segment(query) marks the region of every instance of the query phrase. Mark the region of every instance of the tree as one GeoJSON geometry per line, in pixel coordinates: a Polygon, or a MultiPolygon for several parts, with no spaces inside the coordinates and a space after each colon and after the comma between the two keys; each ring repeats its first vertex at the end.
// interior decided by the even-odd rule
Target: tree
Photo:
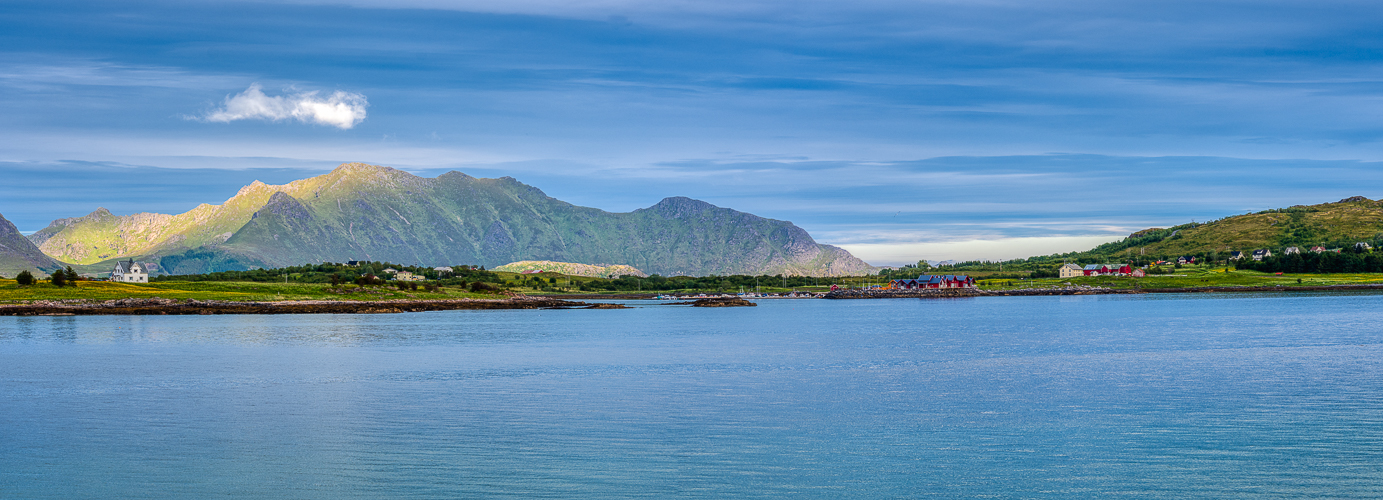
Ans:
{"type": "Polygon", "coordinates": [[[75,287],[77,282],[79,279],[79,275],[71,266],[67,266],[64,272],[65,274],[66,280],[70,285],[75,287]]]}
{"type": "Polygon", "coordinates": [[[23,270],[16,276],[16,280],[19,285],[33,285],[36,281],[33,275],[27,270],[23,270]]]}
{"type": "Polygon", "coordinates": [[[50,276],[50,282],[53,286],[57,287],[61,287],[66,285],[66,275],[64,271],[59,269],[53,272],[50,276]]]}

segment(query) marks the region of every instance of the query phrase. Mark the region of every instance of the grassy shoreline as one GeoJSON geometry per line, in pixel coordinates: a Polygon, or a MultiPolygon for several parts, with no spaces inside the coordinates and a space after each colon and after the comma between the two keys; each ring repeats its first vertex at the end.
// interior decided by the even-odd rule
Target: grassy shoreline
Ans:
{"type": "Polygon", "coordinates": [[[505,299],[507,295],[474,293],[458,288],[443,287],[436,292],[419,291],[402,291],[393,287],[319,284],[311,283],[213,282],[162,282],[142,284],[93,281],[81,281],[75,286],[55,287],[48,283],[20,286],[13,280],[0,279],[0,304],[26,303],[36,301],[58,301],[63,300],[102,301],[132,298],[158,298],[183,300],[250,302],[274,302],[300,300],[360,301],[466,299],[505,299]]]}
{"type": "Polygon", "coordinates": [[[1032,288],[1053,288],[1067,285],[1098,287],[1116,289],[1181,289],[1202,288],[1281,287],[1288,288],[1350,285],[1383,284],[1383,273],[1298,274],[1294,273],[1275,274],[1220,267],[1196,267],[1179,268],[1174,275],[1150,275],[1142,278],[1110,276],[1060,278],[979,280],[980,289],[991,290],[1002,290],[1032,288]]]}
{"type": "MultiPolygon", "coordinates": [[[[460,287],[442,287],[433,293],[422,289],[403,291],[391,286],[332,285],[316,283],[216,282],[159,282],[144,284],[90,281],[81,281],[75,286],[55,287],[48,283],[20,286],[14,280],[0,279],[0,304],[20,304],[38,301],[88,301],[95,302],[134,298],[159,298],[181,300],[248,302],[272,302],[311,300],[374,302],[396,300],[501,299],[509,295],[474,293],[460,287]]],[[[1383,273],[1297,274],[1276,274],[1211,267],[1191,266],[1177,270],[1174,275],[1154,275],[1141,278],[1112,276],[1027,279],[979,279],[979,289],[988,291],[1051,289],[1075,286],[1156,292],[1197,289],[1292,288],[1312,289],[1348,285],[1383,285],[1383,273]]],[[[558,292],[520,288],[515,291],[533,296],[576,299],[621,298],[648,298],[661,294],[684,294],[713,293],[705,290],[592,292],[588,291],[558,292]]],[[[827,292],[829,285],[782,288],[763,287],[764,293],[783,293],[793,291],[827,292]]],[[[850,285],[883,284],[879,278],[851,278],[838,280],[850,285]]]]}

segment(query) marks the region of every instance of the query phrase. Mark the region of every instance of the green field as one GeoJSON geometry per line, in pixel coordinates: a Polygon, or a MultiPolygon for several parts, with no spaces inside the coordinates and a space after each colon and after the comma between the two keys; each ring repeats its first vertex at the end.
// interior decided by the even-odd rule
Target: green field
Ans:
{"type": "Polygon", "coordinates": [[[1285,273],[1281,275],[1259,272],[1220,267],[1187,266],[1179,269],[1172,275],[1152,275],[1141,278],[1108,276],[1071,278],[1011,279],[979,280],[980,289],[1004,290],[1008,289],[1061,287],[1067,284],[1122,289],[1141,288],[1145,289],[1158,288],[1228,287],[1239,286],[1282,286],[1286,287],[1364,284],[1383,284],[1383,274],[1375,273],[1302,274],[1285,273]]]}
{"type": "Polygon", "coordinates": [[[420,288],[416,291],[401,291],[391,286],[366,286],[345,285],[334,287],[326,284],[300,283],[215,282],[167,282],[143,284],[108,282],[78,282],[76,287],[55,287],[45,282],[28,286],[20,286],[13,280],[0,279],[0,303],[11,303],[38,300],[63,300],[76,299],[100,301],[127,298],[154,298],[241,301],[317,300],[449,299],[456,298],[503,298],[505,295],[477,294],[459,288],[443,287],[436,293],[430,293],[420,288]]]}

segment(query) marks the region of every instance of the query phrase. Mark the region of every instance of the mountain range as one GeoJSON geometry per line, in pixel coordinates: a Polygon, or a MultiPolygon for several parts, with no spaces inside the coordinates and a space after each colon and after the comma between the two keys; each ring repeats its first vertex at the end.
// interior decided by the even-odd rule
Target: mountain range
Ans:
{"type": "Polygon", "coordinates": [[[204,204],[179,215],[145,213],[117,216],[102,208],[84,216],[57,220],[28,238],[48,258],[93,268],[126,258],[158,263],[168,273],[181,274],[356,260],[384,261],[426,266],[476,264],[491,267],[522,260],[542,260],[601,265],[630,265],[650,273],[670,275],[750,274],[825,275],[865,274],[875,269],[841,248],[816,243],[806,231],[789,222],[769,219],[682,197],[666,198],[653,206],[628,213],[613,213],[563,202],[507,176],[496,179],[475,178],[455,171],[427,179],[397,169],[349,162],[324,175],[274,186],[255,181],[220,205],[204,204]]]}

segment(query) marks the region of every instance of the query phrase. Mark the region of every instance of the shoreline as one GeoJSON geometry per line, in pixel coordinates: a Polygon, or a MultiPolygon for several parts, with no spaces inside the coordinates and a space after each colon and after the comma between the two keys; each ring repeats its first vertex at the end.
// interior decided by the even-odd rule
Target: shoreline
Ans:
{"type": "Polygon", "coordinates": [[[617,305],[588,303],[539,297],[513,297],[502,299],[398,299],[382,301],[335,301],[331,300],[259,301],[211,301],[152,298],[130,298],[99,302],[77,301],[38,301],[26,304],[0,304],[0,316],[66,316],[89,315],[207,315],[240,314],[376,314],[454,310],[523,309],[601,309],[624,308],[617,305]]]}
{"type": "MultiPolygon", "coordinates": [[[[291,314],[379,314],[455,310],[551,309],[624,309],[628,307],[619,304],[591,303],[559,299],[552,296],[519,296],[499,299],[397,299],[378,301],[307,300],[268,301],[206,301],[193,299],[131,298],[102,301],[71,300],[39,301],[15,304],[0,304],[0,316],[162,315],[291,314]]],[[[961,289],[883,290],[840,290],[828,293],[819,298],[843,300],[916,298],[921,299],[966,298],[993,296],[1038,296],[1125,295],[1177,293],[1368,291],[1383,291],[1383,284],[1347,284],[1343,285],[1278,286],[1218,286],[1175,288],[1122,289],[1092,287],[998,290],[961,289]]],[[[581,295],[567,298],[650,300],[658,296],[649,294],[621,295],[581,295]]]]}
{"type": "Polygon", "coordinates": [[[1059,296],[1082,295],[1121,295],[1179,293],[1270,292],[1360,291],[1383,291],[1383,284],[1347,284],[1343,285],[1271,286],[1207,286],[1203,287],[1119,289],[1095,287],[1080,287],[1037,289],[991,290],[953,288],[949,289],[899,290],[842,290],[826,294],[825,299],[878,299],[901,298],[949,298],[999,296],[1059,296]]]}

